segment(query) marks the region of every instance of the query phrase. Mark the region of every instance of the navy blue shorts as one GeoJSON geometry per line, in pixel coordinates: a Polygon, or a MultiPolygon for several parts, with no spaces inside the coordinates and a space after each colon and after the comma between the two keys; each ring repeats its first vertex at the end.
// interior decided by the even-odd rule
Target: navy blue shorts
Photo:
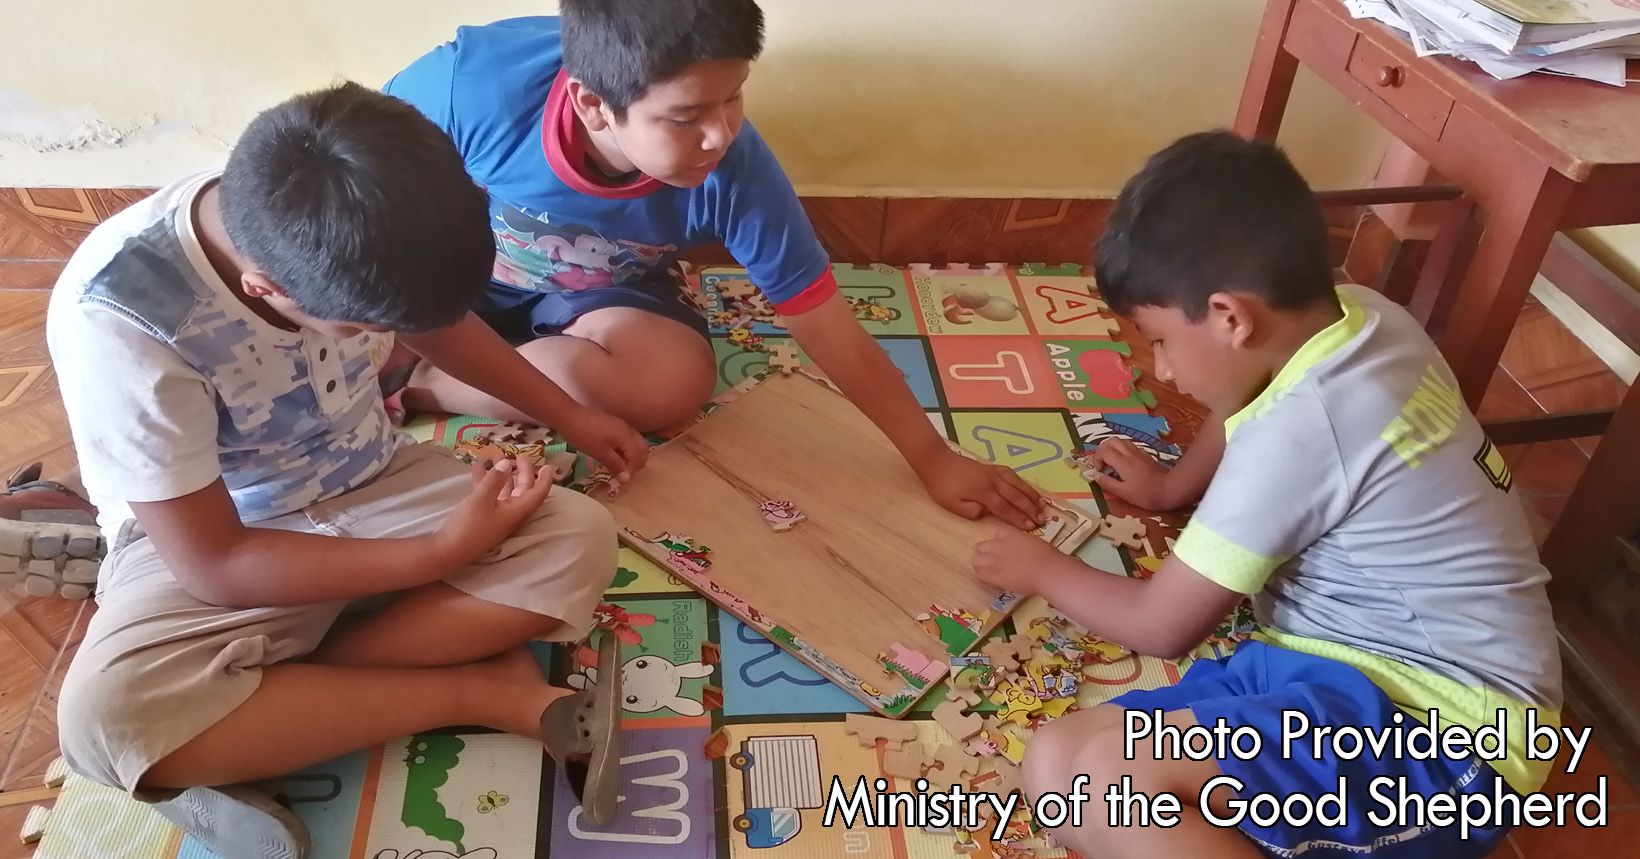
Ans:
{"type": "Polygon", "coordinates": [[[613,307],[632,307],[684,323],[705,337],[709,334],[707,322],[701,311],[675,286],[611,285],[584,290],[549,293],[531,292],[493,282],[474,312],[502,337],[515,345],[543,337],[558,335],[577,318],[592,311],[613,307]]]}
{"type": "MultiPolygon", "coordinates": [[[[1339,758],[1331,741],[1322,743],[1318,758],[1308,735],[1291,743],[1291,759],[1282,759],[1283,711],[1302,711],[1312,726],[1379,728],[1395,725],[1412,728],[1423,724],[1400,710],[1381,689],[1355,667],[1336,661],[1251,640],[1241,643],[1229,658],[1195,661],[1178,684],[1120,695],[1109,704],[1146,712],[1190,709],[1199,724],[1212,728],[1222,716],[1228,727],[1250,726],[1261,738],[1260,754],[1243,761],[1232,753],[1215,760],[1224,774],[1242,782],[1241,800],[1264,792],[1279,800],[1296,793],[1315,799],[1324,794],[1338,795],[1340,776],[1345,779],[1343,815],[1331,800],[1320,805],[1324,814],[1344,820],[1296,825],[1271,813],[1273,805],[1265,801],[1258,816],[1279,818],[1263,826],[1248,813],[1237,825],[1266,855],[1278,857],[1393,857],[1399,859],[1487,857],[1505,838],[1510,826],[1470,828],[1465,839],[1456,820],[1451,826],[1375,824],[1367,815],[1386,819],[1385,796],[1394,802],[1400,789],[1380,787],[1376,798],[1370,787],[1376,778],[1406,779],[1406,794],[1454,793],[1460,809],[1465,794],[1516,793],[1487,762],[1471,755],[1460,759],[1385,756],[1379,761],[1369,749],[1350,759],[1339,758]]],[[[1137,750],[1151,748],[1149,737],[1136,741],[1137,750]]]]}

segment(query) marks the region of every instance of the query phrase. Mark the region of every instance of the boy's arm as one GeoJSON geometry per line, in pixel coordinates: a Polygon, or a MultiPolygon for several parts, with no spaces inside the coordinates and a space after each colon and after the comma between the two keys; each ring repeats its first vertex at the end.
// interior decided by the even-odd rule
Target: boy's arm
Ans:
{"type": "Polygon", "coordinates": [[[1284,398],[1279,407],[1243,422],[1224,445],[1219,465],[1200,503],[1161,567],[1149,580],[1127,578],[1098,571],[1053,549],[1042,540],[1007,533],[981,544],[975,551],[975,571],[990,585],[1023,594],[1039,594],[1094,633],[1141,652],[1175,658],[1200,643],[1243,597],[1259,592],[1282,565],[1300,555],[1348,517],[1352,500],[1345,472],[1325,409],[1315,399],[1297,393],[1284,398]]]}
{"type": "Polygon", "coordinates": [[[794,338],[810,358],[893,443],[939,504],[961,515],[974,519],[987,512],[1028,531],[1041,523],[1044,499],[1009,468],[975,461],[953,451],[932,426],[896,365],[856,320],[853,310],[838,293],[813,308],[783,319],[794,338]]]}
{"type": "Polygon", "coordinates": [[[1103,490],[1146,510],[1169,511],[1192,505],[1202,499],[1222,459],[1225,443],[1223,418],[1213,413],[1203,425],[1196,437],[1170,469],[1162,465],[1126,438],[1112,438],[1099,445],[1089,460],[1092,481],[1103,490]]]}
{"type": "Polygon", "coordinates": [[[981,579],[993,586],[1025,596],[1039,595],[1064,614],[1097,635],[1133,651],[1167,659],[1178,659],[1200,644],[1246,596],[1207,579],[1173,554],[1150,579],[1130,578],[1101,571],[1055,549],[1041,539],[1025,534],[1001,532],[976,548],[974,565],[981,579]]]}
{"type": "Polygon", "coordinates": [[[418,537],[371,539],[348,538],[244,525],[220,477],[201,490],[171,500],[131,503],[133,513],[179,583],[191,595],[205,603],[231,607],[265,607],[346,601],[435,582],[477,560],[516,528],[542,501],[551,487],[551,478],[535,479],[535,471],[524,471],[513,481],[513,461],[505,461],[483,475],[466,501],[449,514],[440,530],[418,537]]]}
{"type": "Polygon", "coordinates": [[[476,315],[469,313],[463,320],[447,328],[414,335],[399,334],[397,338],[418,355],[460,381],[509,404],[540,421],[575,448],[607,466],[618,481],[625,482],[646,463],[649,449],[645,439],[623,420],[580,404],[532,365],[476,315]]]}

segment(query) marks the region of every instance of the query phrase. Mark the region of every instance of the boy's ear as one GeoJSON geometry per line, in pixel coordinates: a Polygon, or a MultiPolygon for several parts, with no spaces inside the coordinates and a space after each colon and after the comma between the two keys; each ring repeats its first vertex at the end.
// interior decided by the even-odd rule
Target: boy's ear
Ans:
{"type": "Polygon", "coordinates": [[[572,106],[583,125],[590,131],[602,131],[611,125],[610,117],[605,114],[605,102],[600,96],[575,78],[571,77],[565,82],[568,88],[567,93],[572,106]]]}
{"type": "Polygon", "coordinates": [[[1228,347],[1239,349],[1247,347],[1255,331],[1256,310],[1248,296],[1234,292],[1219,292],[1209,297],[1207,305],[1209,319],[1214,325],[1215,332],[1228,347]]]}
{"type": "Polygon", "coordinates": [[[265,298],[271,296],[285,297],[285,291],[260,271],[251,270],[241,274],[241,288],[246,295],[257,298],[265,298]]]}

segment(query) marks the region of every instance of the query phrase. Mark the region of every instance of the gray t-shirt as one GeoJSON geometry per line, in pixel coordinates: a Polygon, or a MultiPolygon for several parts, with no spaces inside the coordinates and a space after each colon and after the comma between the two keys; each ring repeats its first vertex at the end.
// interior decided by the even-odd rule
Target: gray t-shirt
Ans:
{"type": "Polygon", "coordinates": [[[1466,406],[1446,361],[1416,321],[1402,308],[1367,288],[1342,285],[1338,294],[1346,316],[1308,342],[1255,401],[1226,421],[1227,442],[1220,467],[1174,550],[1179,559],[1215,583],[1252,596],[1257,617],[1272,641],[1360,666],[1402,706],[1440,709],[1443,722],[1464,711],[1490,725],[1497,707],[1517,704],[1558,712],[1562,698],[1558,650],[1543,568],[1507,466],[1466,406]]]}

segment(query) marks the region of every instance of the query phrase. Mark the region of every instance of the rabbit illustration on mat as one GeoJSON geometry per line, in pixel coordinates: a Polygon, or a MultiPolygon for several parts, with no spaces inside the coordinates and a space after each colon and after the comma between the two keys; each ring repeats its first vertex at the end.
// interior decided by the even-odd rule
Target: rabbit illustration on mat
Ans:
{"type": "MultiPolygon", "coordinates": [[[[704,707],[700,701],[682,697],[680,693],[683,678],[705,678],[712,674],[714,668],[699,662],[691,662],[678,665],[658,656],[645,654],[634,657],[626,661],[622,667],[623,709],[632,713],[647,713],[666,708],[684,716],[698,716],[704,714],[704,707]]],[[[596,669],[588,667],[584,676],[572,675],[567,681],[572,688],[582,689],[597,682],[596,669]]]]}

